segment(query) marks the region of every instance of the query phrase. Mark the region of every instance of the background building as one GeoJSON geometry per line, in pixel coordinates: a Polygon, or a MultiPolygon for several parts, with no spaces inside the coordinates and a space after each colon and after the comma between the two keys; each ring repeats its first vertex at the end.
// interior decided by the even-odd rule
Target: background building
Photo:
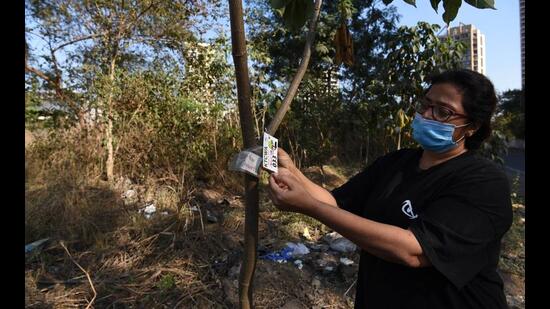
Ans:
{"type": "Polygon", "coordinates": [[[323,74],[323,83],[325,84],[325,88],[326,94],[330,95],[331,94],[337,94],[339,90],[339,73],[334,70],[331,69],[326,71],[323,74]]]}
{"type": "Polygon", "coordinates": [[[461,23],[457,27],[453,27],[448,29],[447,35],[455,40],[464,42],[466,45],[465,55],[463,57],[463,67],[469,69],[476,71],[482,74],[486,74],[486,60],[485,53],[486,49],[485,46],[486,44],[485,35],[481,33],[479,29],[477,29],[472,25],[465,25],[461,23]]]}
{"type": "Polygon", "coordinates": [[[524,48],[525,26],[525,2],[524,0],[520,0],[520,24],[521,46],[521,61],[522,83],[522,89],[524,88],[525,84],[525,55],[524,48]]]}

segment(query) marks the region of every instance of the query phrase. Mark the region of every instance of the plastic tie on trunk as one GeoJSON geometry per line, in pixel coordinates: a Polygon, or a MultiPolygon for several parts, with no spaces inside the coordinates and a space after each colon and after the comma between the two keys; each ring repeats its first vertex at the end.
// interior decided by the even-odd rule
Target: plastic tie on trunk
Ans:
{"type": "Polygon", "coordinates": [[[262,146],[257,146],[245,149],[233,156],[229,162],[229,170],[233,171],[242,172],[253,176],[258,177],[260,169],[262,165],[262,146]]]}

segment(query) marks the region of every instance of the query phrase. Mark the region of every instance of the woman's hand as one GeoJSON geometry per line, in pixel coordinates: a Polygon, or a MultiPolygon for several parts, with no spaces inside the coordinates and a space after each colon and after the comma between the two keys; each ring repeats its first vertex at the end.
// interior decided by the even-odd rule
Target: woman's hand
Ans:
{"type": "Polygon", "coordinates": [[[271,174],[269,180],[269,192],[272,201],[277,208],[283,211],[299,212],[301,213],[315,206],[316,201],[307,191],[304,186],[296,176],[288,169],[280,166],[277,173],[271,174]]]}
{"type": "Polygon", "coordinates": [[[305,185],[302,178],[303,176],[290,157],[287,152],[280,148],[278,148],[278,161],[279,167],[282,167],[286,169],[303,185],[305,185]]]}
{"type": "Polygon", "coordinates": [[[281,167],[285,168],[291,172],[293,175],[298,170],[295,165],[293,161],[290,157],[282,148],[278,148],[278,163],[279,167],[281,167]]]}

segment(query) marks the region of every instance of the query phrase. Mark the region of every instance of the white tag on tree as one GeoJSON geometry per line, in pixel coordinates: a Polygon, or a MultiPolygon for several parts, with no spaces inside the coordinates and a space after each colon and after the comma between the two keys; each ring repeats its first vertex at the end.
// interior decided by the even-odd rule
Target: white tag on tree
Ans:
{"type": "Polygon", "coordinates": [[[263,139],[263,162],[262,167],[272,172],[277,173],[278,169],[278,158],[277,154],[278,148],[278,139],[264,132],[263,139]]]}

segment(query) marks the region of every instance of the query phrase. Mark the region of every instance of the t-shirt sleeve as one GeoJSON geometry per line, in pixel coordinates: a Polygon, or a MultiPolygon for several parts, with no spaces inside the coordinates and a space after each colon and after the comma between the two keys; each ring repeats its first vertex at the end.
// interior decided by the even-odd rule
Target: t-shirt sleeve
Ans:
{"type": "Polygon", "coordinates": [[[459,290],[477,275],[490,261],[491,246],[500,239],[512,224],[512,212],[509,182],[504,174],[488,172],[489,176],[482,170],[458,180],[436,199],[429,203],[417,219],[411,224],[410,229],[414,234],[422,247],[423,251],[434,267],[452,282],[459,290]]]}
{"type": "Polygon", "coordinates": [[[331,191],[331,193],[335,199],[339,208],[346,210],[357,215],[361,215],[362,208],[369,195],[373,188],[378,170],[381,164],[382,158],[378,158],[378,159],[362,171],[351,178],[343,185],[331,191]]]}

